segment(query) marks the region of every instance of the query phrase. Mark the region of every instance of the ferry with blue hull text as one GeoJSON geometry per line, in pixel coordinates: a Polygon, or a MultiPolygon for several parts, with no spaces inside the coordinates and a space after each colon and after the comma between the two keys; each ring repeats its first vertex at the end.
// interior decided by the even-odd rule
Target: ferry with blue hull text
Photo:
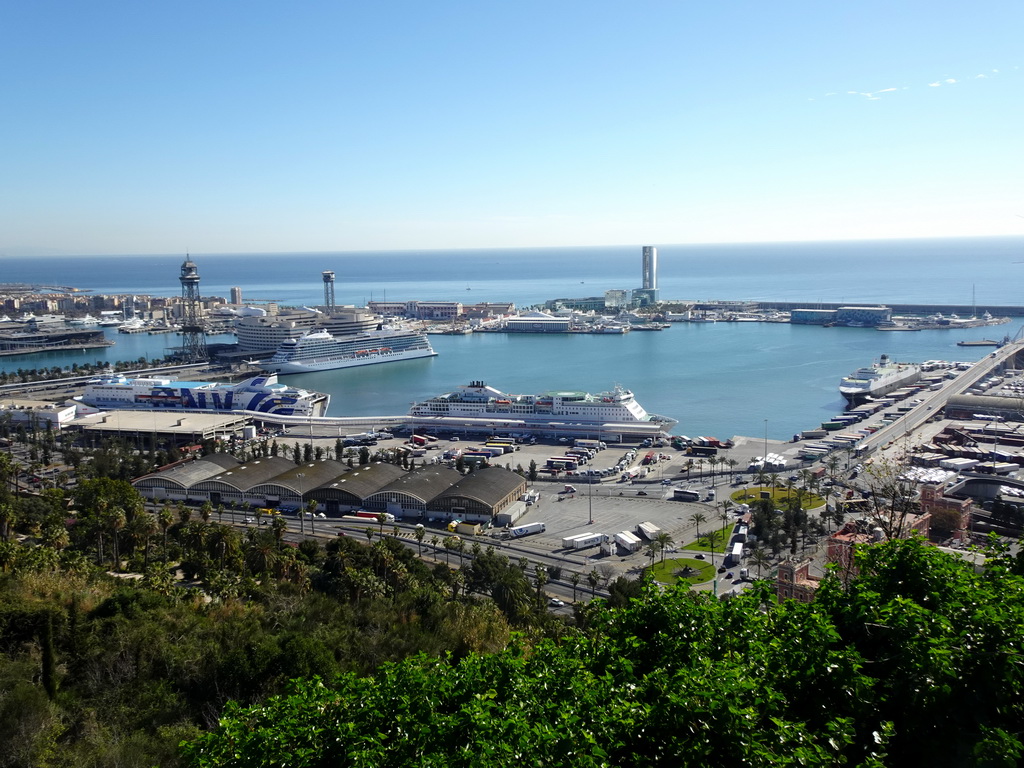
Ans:
{"type": "Polygon", "coordinates": [[[283,341],[274,356],[264,363],[263,367],[282,374],[303,373],[385,363],[436,356],[425,334],[417,331],[390,331],[386,330],[336,337],[326,331],[321,330],[307,333],[299,338],[283,341]]]}
{"type": "Polygon", "coordinates": [[[329,395],[279,384],[276,374],[253,377],[240,383],[189,382],[157,378],[129,378],[121,376],[104,377],[90,380],[81,396],[74,398],[74,402],[95,409],[148,409],[223,412],[245,411],[278,415],[311,417],[325,414],[329,403],[329,395]]]}

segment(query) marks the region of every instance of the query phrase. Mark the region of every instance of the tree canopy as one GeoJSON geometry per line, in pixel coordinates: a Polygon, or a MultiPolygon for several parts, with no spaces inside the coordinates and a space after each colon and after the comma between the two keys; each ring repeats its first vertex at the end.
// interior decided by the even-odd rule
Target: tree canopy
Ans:
{"type": "Polygon", "coordinates": [[[1015,765],[1024,755],[1020,732],[1024,716],[1021,646],[1024,641],[1024,582],[1001,552],[980,575],[965,563],[914,539],[870,547],[857,556],[861,575],[845,590],[836,579],[826,579],[814,603],[775,602],[765,582],[734,599],[720,602],[679,588],[662,593],[651,583],[623,609],[597,604],[583,612],[580,631],[532,642],[521,638],[499,653],[471,653],[456,660],[422,656],[383,665],[373,674],[295,681],[292,692],[248,707],[231,706],[217,729],[184,746],[186,762],[193,766],[490,766],[524,764],[552,766],[1015,765]]]}

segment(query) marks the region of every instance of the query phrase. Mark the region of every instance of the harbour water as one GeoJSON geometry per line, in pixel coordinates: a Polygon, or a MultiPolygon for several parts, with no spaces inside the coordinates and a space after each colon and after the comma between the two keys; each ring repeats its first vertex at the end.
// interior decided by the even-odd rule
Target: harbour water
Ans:
{"type": "MultiPolygon", "coordinates": [[[[617,383],[631,389],[647,410],[680,420],[676,432],[727,437],[739,434],[785,439],[830,417],[844,407],[837,390],[839,378],[886,353],[894,360],[976,360],[991,350],[956,346],[956,341],[1016,334],[1018,326],[887,334],[870,329],[813,327],[757,323],[678,324],[662,332],[615,335],[527,335],[481,334],[431,337],[437,358],[287,377],[287,382],[332,394],[331,416],[403,414],[410,404],[479,378],[509,393],[533,393],[553,389],[605,390],[617,383]]],[[[1014,262],[1024,258],[1024,237],[962,240],[775,245],[659,247],[659,286],[663,299],[748,299],[863,303],[906,302],[971,304],[972,286],[980,315],[986,304],[1018,304],[1014,262]]],[[[521,307],[562,296],[600,295],[609,288],[630,288],[639,285],[639,247],[397,254],[195,255],[203,295],[227,295],[231,286],[241,286],[244,297],[279,299],[282,304],[313,304],[322,302],[320,270],[335,269],[337,302],[362,304],[367,299],[511,300],[521,307]]],[[[103,293],[177,294],[181,257],[84,257],[3,261],[3,282],[54,281],[103,293]]],[[[107,329],[117,345],[111,348],[0,359],[3,370],[101,360],[129,360],[162,356],[180,337],[117,334],[107,329]]]]}

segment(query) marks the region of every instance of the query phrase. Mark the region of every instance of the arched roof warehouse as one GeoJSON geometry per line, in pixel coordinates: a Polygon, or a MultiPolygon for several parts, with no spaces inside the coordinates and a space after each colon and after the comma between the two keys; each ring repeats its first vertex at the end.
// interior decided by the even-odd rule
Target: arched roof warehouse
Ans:
{"type": "Polygon", "coordinates": [[[365,498],[363,503],[368,509],[376,511],[407,512],[425,512],[430,502],[444,491],[457,483],[463,477],[458,471],[444,466],[430,465],[406,473],[375,493],[365,498]]]}
{"type": "Polygon", "coordinates": [[[457,483],[437,496],[429,505],[429,509],[449,513],[458,513],[465,518],[491,518],[518,500],[526,490],[527,484],[525,478],[518,474],[502,467],[490,467],[477,470],[464,477],[457,483]]]}
{"type": "Polygon", "coordinates": [[[230,454],[216,453],[199,460],[183,462],[165,470],[155,472],[136,479],[132,483],[142,496],[150,499],[165,498],[183,499],[187,497],[188,490],[196,484],[239,466],[241,462],[230,454]]]}

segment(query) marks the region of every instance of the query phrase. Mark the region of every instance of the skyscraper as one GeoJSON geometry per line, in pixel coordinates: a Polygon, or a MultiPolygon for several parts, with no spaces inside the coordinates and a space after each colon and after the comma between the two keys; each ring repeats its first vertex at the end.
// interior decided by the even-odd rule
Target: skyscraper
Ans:
{"type": "Polygon", "coordinates": [[[642,250],[642,288],[645,290],[657,290],[657,248],[653,246],[644,246],[642,250]]]}

